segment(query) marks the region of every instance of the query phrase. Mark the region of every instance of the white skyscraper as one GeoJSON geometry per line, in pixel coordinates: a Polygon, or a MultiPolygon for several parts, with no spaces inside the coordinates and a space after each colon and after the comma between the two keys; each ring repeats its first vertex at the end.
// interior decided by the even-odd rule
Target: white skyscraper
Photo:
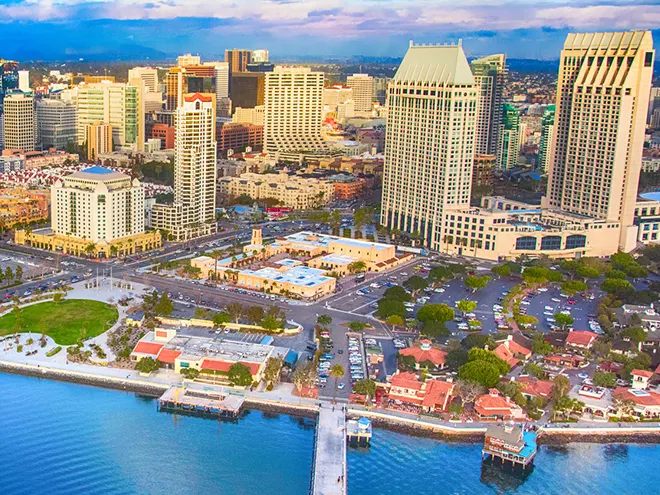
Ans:
{"type": "Polygon", "coordinates": [[[264,148],[272,155],[313,151],[318,150],[323,147],[321,132],[324,76],[323,72],[313,72],[309,68],[278,66],[273,71],[265,74],[264,116],[265,120],[264,135],[264,148]]]}
{"type": "Polygon", "coordinates": [[[18,70],[18,90],[25,92],[29,92],[30,88],[29,71],[27,70],[18,70]]]}
{"type": "Polygon", "coordinates": [[[480,91],[477,120],[477,125],[475,143],[475,150],[477,154],[496,154],[500,143],[500,132],[503,115],[503,91],[507,75],[504,54],[495,54],[471,61],[471,68],[475,81],[479,85],[480,91]]]}
{"type": "Polygon", "coordinates": [[[636,228],[633,224],[653,69],[654,55],[652,35],[650,31],[569,34],[562,50],[559,69],[553,142],[554,157],[549,172],[546,205],[570,212],[606,220],[620,222],[619,245],[622,250],[629,251],[636,245],[636,228]]]}
{"type": "Polygon", "coordinates": [[[387,113],[381,223],[391,228],[418,234],[424,245],[434,249],[439,248],[442,237],[442,213],[445,206],[469,205],[470,200],[478,94],[478,89],[461,46],[419,45],[411,44],[400,66],[388,87],[387,98],[387,113]]]}
{"type": "Polygon", "coordinates": [[[347,86],[352,89],[354,104],[354,108],[356,112],[369,112],[372,110],[374,95],[374,78],[366,74],[354,74],[347,77],[347,86]]]}
{"type": "Polygon", "coordinates": [[[26,151],[31,151],[35,150],[36,138],[36,124],[35,117],[34,100],[31,95],[16,92],[5,96],[4,103],[4,147],[7,149],[18,149],[26,151]]]}

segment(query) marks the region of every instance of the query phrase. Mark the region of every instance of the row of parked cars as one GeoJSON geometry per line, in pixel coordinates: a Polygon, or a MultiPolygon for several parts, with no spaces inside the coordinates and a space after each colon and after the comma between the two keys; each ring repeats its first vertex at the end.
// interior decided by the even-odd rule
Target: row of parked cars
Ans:
{"type": "Polygon", "coordinates": [[[350,367],[349,368],[352,382],[355,382],[364,379],[364,358],[361,350],[360,343],[357,337],[349,336],[348,339],[348,358],[350,367]]]}
{"type": "Polygon", "coordinates": [[[320,388],[324,388],[326,386],[329,375],[329,370],[331,366],[331,362],[334,358],[334,353],[332,352],[334,345],[328,330],[322,330],[319,335],[319,343],[322,353],[319,358],[317,373],[318,373],[317,384],[320,388]]]}

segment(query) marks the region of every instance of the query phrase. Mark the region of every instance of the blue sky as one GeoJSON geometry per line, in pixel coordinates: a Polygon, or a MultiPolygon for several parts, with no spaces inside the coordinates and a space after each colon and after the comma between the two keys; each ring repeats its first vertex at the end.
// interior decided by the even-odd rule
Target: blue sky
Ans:
{"type": "Polygon", "coordinates": [[[566,33],[570,31],[653,29],[656,39],[660,39],[660,2],[656,0],[543,0],[536,2],[519,0],[144,0],[0,0],[0,57],[21,59],[128,58],[166,58],[183,51],[198,53],[209,59],[219,57],[227,47],[269,48],[273,57],[302,56],[349,56],[353,55],[402,56],[410,39],[420,42],[446,42],[461,39],[468,55],[480,55],[504,50],[510,57],[551,59],[557,57],[566,33]]]}

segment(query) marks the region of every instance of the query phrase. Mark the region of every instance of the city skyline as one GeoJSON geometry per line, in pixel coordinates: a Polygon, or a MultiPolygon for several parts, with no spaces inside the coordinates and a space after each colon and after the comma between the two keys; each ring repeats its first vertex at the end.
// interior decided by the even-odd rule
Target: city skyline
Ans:
{"type": "MultiPolygon", "coordinates": [[[[503,50],[512,58],[556,59],[566,34],[571,31],[604,31],[654,28],[660,24],[660,6],[649,2],[583,0],[576,2],[549,0],[533,5],[520,1],[463,2],[459,8],[444,0],[412,2],[406,0],[332,1],[300,0],[260,0],[255,3],[217,1],[211,5],[197,0],[94,2],[78,0],[2,0],[0,4],[0,17],[4,20],[0,40],[4,43],[4,58],[56,60],[123,58],[128,59],[165,59],[184,48],[206,57],[218,57],[226,48],[269,46],[274,57],[294,57],[402,56],[408,40],[412,38],[417,42],[453,42],[463,38],[468,58],[503,50]]],[[[656,28],[654,38],[660,36],[656,28]]]]}

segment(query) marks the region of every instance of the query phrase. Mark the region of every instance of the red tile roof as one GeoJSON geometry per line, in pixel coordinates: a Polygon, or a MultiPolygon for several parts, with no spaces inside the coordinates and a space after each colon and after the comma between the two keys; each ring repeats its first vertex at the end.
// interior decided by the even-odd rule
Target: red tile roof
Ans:
{"type": "Polygon", "coordinates": [[[515,381],[520,384],[522,392],[528,395],[539,397],[548,398],[552,395],[553,384],[551,381],[543,380],[530,376],[519,376],[515,381]]]}
{"type": "Polygon", "coordinates": [[[437,367],[444,366],[447,354],[446,352],[440,349],[433,347],[429,349],[423,349],[419,346],[405,348],[400,350],[399,353],[404,356],[412,356],[418,364],[427,361],[432,363],[437,367]]]}
{"type": "Polygon", "coordinates": [[[650,378],[653,376],[653,372],[645,370],[638,369],[634,369],[630,371],[632,375],[641,376],[641,377],[650,378]]]}
{"type": "Polygon", "coordinates": [[[623,400],[629,400],[638,405],[645,406],[655,406],[660,407],[660,393],[653,391],[643,391],[644,393],[639,394],[631,392],[631,389],[623,387],[618,387],[613,391],[613,395],[616,399],[623,400]]]}
{"type": "Polygon", "coordinates": [[[143,354],[150,354],[156,357],[164,344],[152,342],[140,341],[136,346],[133,352],[143,354]]]}
{"type": "Polygon", "coordinates": [[[514,340],[508,341],[509,343],[509,349],[515,354],[524,355],[522,356],[528,357],[532,355],[532,350],[520,344],[514,340]]]}
{"type": "Polygon", "coordinates": [[[211,96],[207,94],[197,93],[192,93],[194,94],[189,94],[184,96],[184,100],[187,102],[193,102],[197,100],[199,100],[203,102],[212,102],[212,96],[211,96]]]}
{"type": "Polygon", "coordinates": [[[445,409],[452,392],[454,385],[451,383],[439,380],[431,380],[426,382],[427,387],[425,395],[421,405],[432,408],[445,409]]]}
{"type": "MultiPolygon", "coordinates": [[[[209,358],[207,358],[202,361],[201,368],[207,370],[218,371],[227,373],[231,367],[236,362],[231,362],[209,358]]],[[[243,362],[239,362],[248,368],[253,377],[257,374],[259,370],[259,366],[257,363],[243,362]]]]}
{"type": "Polygon", "coordinates": [[[507,343],[503,343],[496,347],[493,353],[499,358],[505,361],[509,366],[514,367],[519,363],[519,359],[515,358],[513,354],[507,345],[507,343]]]}
{"type": "Polygon", "coordinates": [[[495,416],[510,417],[514,417],[514,410],[519,414],[520,408],[507,397],[503,396],[495,389],[486,394],[479,396],[475,401],[474,406],[475,412],[481,416],[486,417],[495,416]]]}
{"type": "Polygon", "coordinates": [[[400,372],[393,375],[390,382],[392,386],[416,390],[421,390],[422,386],[422,382],[419,381],[414,373],[410,372],[400,372]]]}
{"type": "Polygon", "coordinates": [[[566,341],[566,345],[571,345],[583,347],[590,347],[598,336],[596,333],[588,331],[580,331],[577,330],[569,332],[566,341]]]}
{"type": "Polygon", "coordinates": [[[171,349],[163,348],[158,356],[158,360],[164,363],[169,364],[174,364],[175,360],[181,353],[180,351],[171,349]]]}

